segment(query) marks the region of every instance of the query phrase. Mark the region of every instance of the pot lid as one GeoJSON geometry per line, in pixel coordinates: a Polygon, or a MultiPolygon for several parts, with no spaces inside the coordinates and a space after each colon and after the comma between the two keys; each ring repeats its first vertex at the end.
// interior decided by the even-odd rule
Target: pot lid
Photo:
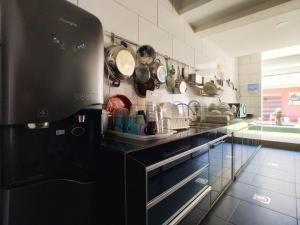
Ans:
{"type": "Polygon", "coordinates": [[[185,81],[181,81],[179,85],[179,91],[181,94],[185,93],[187,89],[187,85],[185,81]]]}
{"type": "Polygon", "coordinates": [[[164,83],[166,82],[167,71],[165,67],[163,66],[159,66],[157,70],[157,78],[159,82],[164,83]]]}

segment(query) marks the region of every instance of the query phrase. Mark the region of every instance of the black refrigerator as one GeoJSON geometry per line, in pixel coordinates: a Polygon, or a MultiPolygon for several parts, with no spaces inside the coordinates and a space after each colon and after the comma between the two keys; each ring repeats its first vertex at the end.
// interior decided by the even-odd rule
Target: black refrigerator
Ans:
{"type": "Polygon", "coordinates": [[[102,85],[103,73],[103,34],[101,22],[93,15],[64,0],[0,0],[1,19],[0,78],[0,225],[90,225],[95,223],[95,204],[94,200],[96,169],[95,153],[99,142],[101,106],[103,95],[102,85]]]}

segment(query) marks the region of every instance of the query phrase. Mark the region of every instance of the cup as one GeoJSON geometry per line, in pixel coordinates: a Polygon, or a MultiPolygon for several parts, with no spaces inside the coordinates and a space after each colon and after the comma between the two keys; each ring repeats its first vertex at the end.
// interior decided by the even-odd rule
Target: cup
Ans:
{"type": "MultiPolygon", "coordinates": [[[[146,121],[146,115],[144,110],[139,110],[137,113],[137,115],[143,115],[144,116],[144,120],[146,121]]],[[[144,123],[145,123],[145,122],[144,122],[144,123]]]]}
{"type": "Polygon", "coordinates": [[[139,125],[135,123],[134,122],[130,128],[130,130],[128,130],[128,133],[134,134],[138,135],[139,133],[139,125]]]}
{"type": "Polygon", "coordinates": [[[123,132],[124,128],[124,117],[122,116],[117,116],[115,117],[114,126],[114,130],[116,131],[123,132]]]}
{"type": "Polygon", "coordinates": [[[130,114],[128,115],[132,116],[135,116],[137,114],[138,110],[137,105],[132,105],[130,109],[130,114]]]}
{"type": "Polygon", "coordinates": [[[108,111],[103,110],[101,116],[101,134],[104,135],[108,128],[109,123],[109,119],[111,115],[110,114],[108,111]]]}
{"type": "Polygon", "coordinates": [[[157,132],[157,123],[154,121],[150,121],[152,122],[148,122],[144,130],[145,134],[148,135],[155,135],[157,132]]]}
{"type": "Polygon", "coordinates": [[[145,135],[145,129],[147,125],[145,124],[139,124],[138,136],[139,135],[145,135]]]}
{"type": "Polygon", "coordinates": [[[124,128],[124,132],[131,133],[133,132],[133,130],[135,123],[135,117],[133,116],[128,116],[126,120],[125,118],[124,128]]]}
{"type": "Polygon", "coordinates": [[[144,115],[139,115],[141,114],[137,115],[135,120],[136,124],[145,124],[145,120],[144,115]]]}

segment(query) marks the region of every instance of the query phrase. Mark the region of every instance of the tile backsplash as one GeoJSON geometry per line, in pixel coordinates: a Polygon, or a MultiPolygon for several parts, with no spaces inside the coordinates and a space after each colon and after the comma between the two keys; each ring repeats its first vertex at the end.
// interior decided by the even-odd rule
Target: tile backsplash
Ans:
{"type": "MultiPolygon", "coordinates": [[[[203,39],[196,35],[182,17],[178,15],[176,11],[168,0],[73,0],[69,0],[73,3],[97,16],[101,21],[105,31],[117,33],[116,34],[139,44],[150,44],[159,52],[198,69],[198,74],[206,76],[212,76],[215,72],[217,64],[220,64],[225,77],[230,79],[237,87],[237,67],[235,58],[230,57],[217,46],[217,43],[213,43],[206,39],[203,39]]],[[[195,99],[199,101],[203,104],[208,104],[211,102],[217,102],[216,98],[199,96],[196,90],[189,88],[187,93],[181,95],[175,94],[169,94],[162,84],[160,89],[156,90],[152,93],[147,93],[147,99],[156,102],[170,101],[171,102],[188,102],[195,99]]],[[[129,97],[131,101],[141,105],[146,100],[140,98],[136,95],[131,81],[123,81],[120,87],[116,88],[107,86],[108,82],[105,78],[104,83],[104,97],[116,94],[123,94],[129,97]]],[[[236,102],[236,92],[224,84],[224,92],[221,99],[226,102],[236,102]]],[[[105,39],[106,45],[110,45],[110,40],[107,36],[105,39]]]]}

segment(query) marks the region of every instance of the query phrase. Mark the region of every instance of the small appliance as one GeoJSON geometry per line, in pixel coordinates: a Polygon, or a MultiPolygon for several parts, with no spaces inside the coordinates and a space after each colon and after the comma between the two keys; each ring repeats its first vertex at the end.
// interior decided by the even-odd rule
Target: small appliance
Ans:
{"type": "Polygon", "coordinates": [[[235,105],[237,110],[236,111],[236,117],[239,118],[246,118],[247,116],[247,109],[246,104],[242,103],[229,103],[230,108],[231,107],[234,105],[235,105]]]}

